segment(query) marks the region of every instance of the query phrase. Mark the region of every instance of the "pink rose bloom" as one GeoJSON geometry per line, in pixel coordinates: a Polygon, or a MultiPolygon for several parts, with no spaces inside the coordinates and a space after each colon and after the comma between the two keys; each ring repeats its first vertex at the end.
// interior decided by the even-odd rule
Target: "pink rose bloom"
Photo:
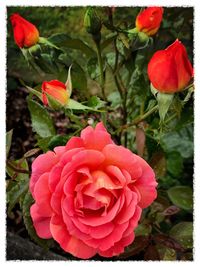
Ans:
{"type": "Polygon", "coordinates": [[[111,257],[119,254],[123,252],[125,247],[132,243],[134,239],[134,230],[137,226],[141,215],[142,209],[148,207],[157,196],[156,188],[157,184],[153,170],[143,159],[122,146],[115,145],[109,134],[101,122],[94,129],[90,126],[86,127],[81,133],[81,137],[72,137],[65,146],[61,146],[54,148],[54,152],[50,151],[37,157],[32,164],[32,173],[30,183],[30,190],[35,201],[30,210],[34,226],[39,237],[47,239],[52,238],[57,241],[64,250],[79,258],[86,259],[93,257],[96,253],[105,257],[111,257]]]}

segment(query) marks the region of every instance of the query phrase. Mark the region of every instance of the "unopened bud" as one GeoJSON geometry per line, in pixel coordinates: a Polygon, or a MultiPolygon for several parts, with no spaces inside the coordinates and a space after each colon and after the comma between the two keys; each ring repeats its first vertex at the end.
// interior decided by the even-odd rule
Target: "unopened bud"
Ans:
{"type": "Polygon", "coordinates": [[[84,21],[84,25],[88,33],[93,34],[91,35],[95,35],[99,33],[101,29],[102,23],[101,25],[101,20],[98,16],[94,8],[93,7],[89,7],[88,9],[87,7],[87,10],[85,14],[84,21]]]}

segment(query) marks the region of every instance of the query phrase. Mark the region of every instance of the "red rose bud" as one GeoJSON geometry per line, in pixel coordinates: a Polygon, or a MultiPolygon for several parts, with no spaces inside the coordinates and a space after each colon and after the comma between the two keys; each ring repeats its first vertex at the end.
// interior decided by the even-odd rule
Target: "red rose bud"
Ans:
{"type": "Polygon", "coordinates": [[[149,36],[151,36],[155,34],[158,30],[160,26],[162,20],[163,12],[163,8],[161,7],[149,7],[139,13],[136,19],[136,26],[137,30],[145,33],[149,36]]]}
{"type": "Polygon", "coordinates": [[[153,56],[150,61],[148,65],[148,75],[151,82],[154,87],[159,91],[165,93],[172,93],[177,92],[183,89],[187,86],[193,75],[193,69],[191,64],[188,58],[185,46],[177,39],[176,41],[164,50],[157,51],[153,56]]]}
{"type": "Polygon", "coordinates": [[[30,47],[34,45],[38,42],[39,38],[39,32],[38,30],[33,24],[26,20],[18,14],[16,13],[12,15],[11,15],[10,19],[13,27],[14,37],[16,44],[21,48],[26,47],[30,47]]]}
{"type": "Polygon", "coordinates": [[[42,100],[44,105],[48,105],[48,95],[49,95],[53,98],[60,103],[64,105],[66,104],[69,98],[69,97],[66,86],[65,84],[57,80],[53,80],[51,81],[44,81],[42,84],[42,100]]]}

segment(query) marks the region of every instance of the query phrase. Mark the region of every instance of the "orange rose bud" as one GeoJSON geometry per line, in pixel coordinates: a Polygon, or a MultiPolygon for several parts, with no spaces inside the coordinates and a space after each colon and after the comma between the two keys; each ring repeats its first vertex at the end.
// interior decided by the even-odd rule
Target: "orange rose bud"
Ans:
{"type": "Polygon", "coordinates": [[[143,32],[149,36],[151,36],[155,34],[158,30],[160,26],[162,20],[163,14],[163,8],[161,7],[149,7],[139,13],[136,19],[136,26],[137,30],[143,32]]]}
{"type": "Polygon", "coordinates": [[[26,47],[30,47],[34,45],[38,42],[39,38],[39,32],[38,30],[33,24],[26,20],[18,14],[16,13],[11,15],[10,19],[13,27],[14,37],[16,44],[21,48],[26,47]]]}
{"type": "Polygon", "coordinates": [[[42,84],[42,98],[43,104],[47,106],[49,104],[48,102],[48,98],[47,96],[49,95],[57,101],[64,105],[66,104],[69,98],[69,96],[65,84],[57,80],[54,80],[50,81],[44,81],[42,84]]]}
{"type": "Polygon", "coordinates": [[[163,93],[174,93],[180,91],[186,87],[191,79],[193,75],[193,68],[188,58],[185,46],[177,39],[174,43],[169,46],[164,50],[157,51],[153,56],[150,61],[148,65],[148,75],[151,82],[154,87],[159,91],[163,93]]]}

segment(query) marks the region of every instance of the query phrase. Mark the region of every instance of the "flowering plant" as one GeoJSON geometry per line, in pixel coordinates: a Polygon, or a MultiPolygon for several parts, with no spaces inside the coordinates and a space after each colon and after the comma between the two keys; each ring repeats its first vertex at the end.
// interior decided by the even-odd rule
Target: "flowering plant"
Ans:
{"type": "Polygon", "coordinates": [[[194,72],[192,64],[192,9],[158,7],[135,8],[111,7],[81,7],[77,9],[61,7],[9,7],[8,12],[8,91],[7,114],[8,118],[6,139],[7,161],[7,198],[8,230],[19,221],[21,227],[25,226],[30,237],[36,243],[66,257],[122,260],[129,259],[162,260],[192,260],[192,196],[193,112],[194,72]],[[82,18],[82,25],[77,25],[77,19],[82,18]],[[183,23],[189,17],[189,26],[183,23]],[[22,136],[17,138],[17,128],[22,136]],[[22,145],[17,142],[23,138],[22,145]],[[11,95],[15,99],[10,103],[11,95]],[[60,13],[63,17],[60,24],[60,13]],[[54,28],[53,23],[59,26],[54,28]],[[16,147],[20,150],[15,152],[16,147]]]}

